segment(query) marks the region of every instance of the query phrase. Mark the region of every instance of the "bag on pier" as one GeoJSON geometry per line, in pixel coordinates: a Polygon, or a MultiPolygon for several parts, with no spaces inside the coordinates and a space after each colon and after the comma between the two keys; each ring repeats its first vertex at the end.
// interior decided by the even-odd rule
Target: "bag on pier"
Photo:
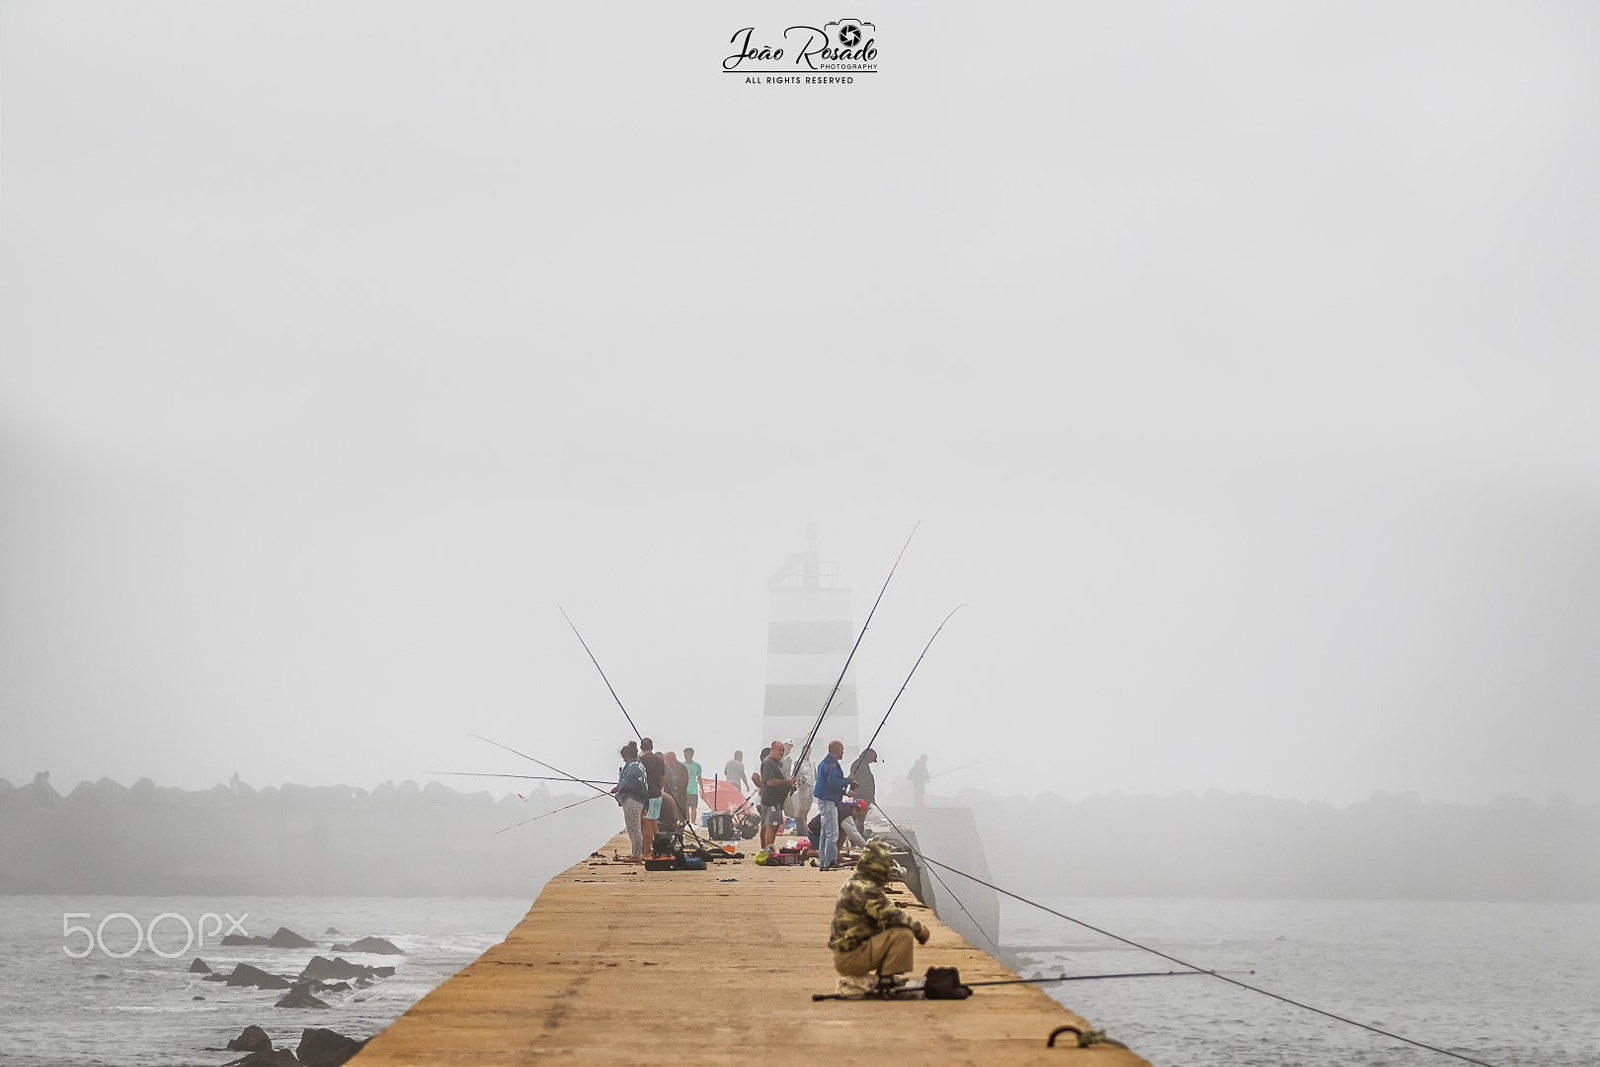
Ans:
{"type": "Polygon", "coordinates": [[[926,999],[964,999],[972,995],[972,988],[960,982],[959,968],[954,967],[929,967],[926,972],[923,985],[923,994],[926,999]]]}

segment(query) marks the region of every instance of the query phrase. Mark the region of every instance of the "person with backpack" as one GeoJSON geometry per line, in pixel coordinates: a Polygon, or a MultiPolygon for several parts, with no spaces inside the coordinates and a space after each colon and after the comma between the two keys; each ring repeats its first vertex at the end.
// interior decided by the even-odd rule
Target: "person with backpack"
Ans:
{"type": "Polygon", "coordinates": [[[619,770],[617,785],[612,791],[623,810],[625,829],[629,837],[632,853],[627,858],[629,862],[643,862],[643,841],[642,816],[648,797],[645,771],[638,758],[639,754],[637,745],[631,741],[619,750],[624,763],[619,770]]]}

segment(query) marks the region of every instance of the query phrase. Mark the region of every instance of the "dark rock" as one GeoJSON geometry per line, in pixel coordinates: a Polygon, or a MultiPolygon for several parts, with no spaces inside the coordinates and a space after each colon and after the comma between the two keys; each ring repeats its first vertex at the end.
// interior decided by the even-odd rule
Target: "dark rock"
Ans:
{"type": "Polygon", "coordinates": [[[226,947],[237,947],[260,946],[268,945],[269,941],[266,937],[232,934],[225,934],[220,944],[226,947]]]}
{"type": "Polygon", "coordinates": [[[227,982],[227,976],[213,972],[204,975],[201,980],[211,982],[227,982]]]}
{"type": "Polygon", "coordinates": [[[312,994],[310,983],[301,983],[293,986],[290,992],[276,1002],[274,1007],[285,1008],[305,1008],[326,1009],[330,1006],[312,994]]]}
{"type": "Polygon", "coordinates": [[[286,979],[247,964],[239,964],[226,979],[226,984],[231,987],[253,986],[264,989],[290,989],[293,983],[286,979]]]}
{"type": "Polygon", "coordinates": [[[366,937],[350,943],[333,945],[330,951],[337,952],[360,952],[384,954],[405,954],[403,950],[386,939],[379,937],[366,937]]]}
{"type": "Polygon", "coordinates": [[[228,1063],[224,1067],[298,1067],[298,1062],[293,1051],[285,1049],[252,1052],[243,1058],[228,1063]]]}
{"type": "Polygon", "coordinates": [[[188,970],[191,973],[198,973],[209,974],[213,973],[211,968],[201,958],[196,957],[192,962],[188,970]]]}
{"type": "Polygon", "coordinates": [[[251,1025],[244,1028],[238,1037],[229,1041],[225,1048],[230,1051],[237,1051],[250,1052],[271,1050],[273,1046],[269,1037],[263,1029],[258,1026],[251,1025]]]}
{"type": "Polygon", "coordinates": [[[280,927],[271,937],[266,940],[266,944],[272,947],[283,948],[297,948],[316,947],[314,942],[285,927],[280,927]]]}
{"type": "Polygon", "coordinates": [[[361,1050],[366,1043],[343,1035],[331,1030],[319,1028],[308,1028],[303,1031],[297,1053],[301,1064],[307,1067],[339,1067],[361,1050]]]}
{"type": "Polygon", "coordinates": [[[314,956],[299,975],[300,980],[316,979],[321,980],[334,980],[385,977],[391,976],[394,972],[393,966],[375,967],[352,963],[341,957],[330,959],[320,956],[314,956]]]}
{"type": "Polygon", "coordinates": [[[374,984],[374,979],[364,976],[356,979],[355,986],[362,989],[367,988],[374,984]]]}
{"type": "Polygon", "coordinates": [[[319,991],[332,992],[349,992],[352,988],[349,982],[344,981],[340,981],[329,984],[323,984],[319,983],[319,991]]]}
{"type": "Polygon", "coordinates": [[[205,1001],[205,997],[196,995],[191,998],[192,1001],[205,1001]]]}
{"type": "Polygon", "coordinates": [[[331,926],[324,931],[324,936],[345,936],[336,928],[331,926]]]}

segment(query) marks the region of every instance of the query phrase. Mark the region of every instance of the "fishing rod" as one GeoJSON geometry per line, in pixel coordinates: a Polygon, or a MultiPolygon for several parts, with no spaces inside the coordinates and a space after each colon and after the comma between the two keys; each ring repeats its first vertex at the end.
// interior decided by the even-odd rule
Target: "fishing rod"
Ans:
{"type": "Polygon", "coordinates": [[[803,765],[810,748],[814,742],[829,709],[844,679],[874,615],[896,570],[919,526],[920,521],[914,525],[882,586],[833,687],[818,716],[794,765],[798,768],[803,765]]]}
{"type": "Polygon", "coordinates": [[[500,834],[538,820],[561,812],[580,805],[589,803],[603,796],[610,797],[610,793],[601,793],[566,805],[562,807],[522,821],[494,832],[500,834]]]}
{"type": "MultiPolygon", "coordinates": [[[[1024,978],[959,982],[969,991],[974,987],[1022,984],[1034,984],[1070,981],[1177,976],[1222,973],[1202,971],[1169,971],[1163,972],[1120,973],[1089,975],[1064,975],[1053,977],[1024,978]]],[[[850,999],[841,993],[811,995],[813,1001],[850,999]]],[[[912,986],[913,990],[924,992],[925,986],[912,986]]],[[[1240,973],[1255,974],[1254,970],[1240,973]]]]}
{"type": "Polygon", "coordinates": [[[913,849],[913,853],[928,864],[942,868],[998,893],[1130,946],[1150,953],[1197,973],[1209,975],[1235,986],[1351,1026],[1416,1047],[1482,1067],[1498,1067],[1491,1063],[1395,1033],[1291,998],[1229,976],[1229,972],[1206,969],[1159,950],[1132,940],[1004,889],[976,876],[934,859],[913,849]]]}
{"type": "Polygon", "coordinates": [[[632,728],[636,739],[642,739],[644,736],[638,729],[597,660],[575,625],[562,607],[558,604],[558,608],[561,612],[596,668],[614,699],[632,728]]]}
{"type": "Polygon", "coordinates": [[[1021,984],[1038,984],[1074,981],[1175,976],[1212,975],[1228,973],[1256,974],[1255,970],[1234,972],[1188,970],[1182,971],[1119,973],[1086,975],[1067,975],[1009,979],[970,981],[961,983],[970,987],[1021,984]]]}
{"type": "Polygon", "coordinates": [[[973,767],[988,762],[992,761],[998,757],[991,756],[986,758],[943,771],[928,777],[930,781],[938,777],[973,767]]]}
{"type": "Polygon", "coordinates": [[[602,795],[613,796],[610,791],[601,789],[591,781],[582,779],[550,764],[544,762],[511,747],[481,736],[469,732],[470,736],[527,759],[542,767],[553,771],[576,783],[588,785],[602,795]]]}
{"type": "Polygon", "coordinates": [[[433,770],[425,770],[419,773],[459,776],[468,776],[489,777],[544,781],[575,781],[585,784],[610,784],[610,780],[588,780],[564,777],[523,775],[517,774],[482,772],[468,772],[433,770]]]}
{"type": "Polygon", "coordinates": [[[919,655],[870,739],[863,747],[863,751],[873,747],[876,739],[909,683],[912,677],[936,638],[953,615],[967,605],[963,604],[953,609],[940,624],[919,655]]]}

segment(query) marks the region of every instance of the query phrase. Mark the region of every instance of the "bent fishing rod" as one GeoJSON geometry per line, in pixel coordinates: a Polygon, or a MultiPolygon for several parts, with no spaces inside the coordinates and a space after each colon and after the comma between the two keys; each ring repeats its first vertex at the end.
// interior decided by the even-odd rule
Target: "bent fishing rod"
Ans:
{"type": "Polygon", "coordinates": [[[594,655],[575,625],[562,607],[558,604],[558,608],[561,612],[588,655],[612,696],[634,732],[635,739],[641,739],[645,736],[638,729],[594,655]]]}
{"type": "Polygon", "coordinates": [[[839,690],[865,634],[894,574],[919,526],[919,522],[914,525],[881,588],[867,616],[841,671],[828,696],[794,764],[797,770],[804,766],[805,759],[839,690]]]}
{"type": "Polygon", "coordinates": [[[958,606],[949,613],[934,632],[915,662],[868,742],[862,747],[862,751],[872,748],[878,736],[928,651],[939,634],[954,615],[967,605],[963,604],[958,606]]]}
{"type": "Polygon", "coordinates": [[[958,766],[929,776],[928,781],[949,774],[954,773],[992,761],[999,757],[992,756],[958,766]]]}

